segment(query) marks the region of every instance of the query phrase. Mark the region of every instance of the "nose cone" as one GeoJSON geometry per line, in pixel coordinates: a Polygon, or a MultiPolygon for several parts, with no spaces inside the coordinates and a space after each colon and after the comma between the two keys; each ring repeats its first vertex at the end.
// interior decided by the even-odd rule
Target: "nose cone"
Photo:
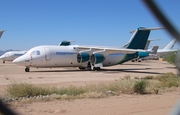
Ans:
{"type": "Polygon", "coordinates": [[[23,66],[29,66],[30,62],[30,57],[28,55],[24,55],[22,56],[21,56],[13,60],[13,63],[23,66]]]}
{"type": "Polygon", "coordinates": [[[3,60],[5,58],[2,54],[2,56],[0,56],[0,59],[3,60]]]}
{"type": "Polygon", "coordinates": [[[24,65],[22,64],[26,61],[21,57],[16,58],[14,61],[13,59],[13,63],[20,65],[24,65]]]}

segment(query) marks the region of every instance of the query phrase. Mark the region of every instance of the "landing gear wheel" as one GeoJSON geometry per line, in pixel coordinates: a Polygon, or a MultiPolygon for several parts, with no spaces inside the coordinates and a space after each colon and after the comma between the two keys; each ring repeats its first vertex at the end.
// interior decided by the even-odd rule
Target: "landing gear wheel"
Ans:
{"type": "Polygon", "coordinates": [[[83,67],[79,67],[80,70],[85,70],[85,68],[83,67]]]}
{"type": "Polygon", "coordinates": [[[29,72],[31,70],[28,68],[29,67],[25,68],[25,72],[29,72]]]}
{"type": "Polygon", "coordinates": [[[2,62],[5,63],[5,61],[2,62]]]}
{"type": "Polygon", "coordinates": [[[102,69],[99,67],[93,67],[92,69],[93,71],[102,69]]]}

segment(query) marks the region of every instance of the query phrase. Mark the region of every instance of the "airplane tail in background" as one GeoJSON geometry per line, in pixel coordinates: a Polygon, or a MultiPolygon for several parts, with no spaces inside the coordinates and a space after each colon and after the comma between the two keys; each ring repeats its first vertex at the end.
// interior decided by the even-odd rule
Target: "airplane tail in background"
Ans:
{"type": "Polygon", "coordinates": [[[144,49],[144,50],[148,50],[149,45],[151,41],[149,40],[148,40],[144,49]]]}
{"type": "Polygon", "coordinates": [[[175,39],[172,40],[172,41],[163,48],[163,50],[168,49],[172,49],[174,46],[177,40],[175,39]]]}
{"type": "Polygon", "coordinates": [[[2,35],[4,31],[5,30],[0,30],[0,39],[2,35]]]}
{"type": "Polygon", "coordinates": [[[158,51],[159,46],[153,46],[151,50],[148,52],[151,54],[157,54],[157,49],[158,51]]]}
{"type": "Polygon", "coordinates": [[[161,40],[159,39],[149,39],[147,42],[145,47],[144,50],[148,50],[149,45],[151,41],[161,40]]]}

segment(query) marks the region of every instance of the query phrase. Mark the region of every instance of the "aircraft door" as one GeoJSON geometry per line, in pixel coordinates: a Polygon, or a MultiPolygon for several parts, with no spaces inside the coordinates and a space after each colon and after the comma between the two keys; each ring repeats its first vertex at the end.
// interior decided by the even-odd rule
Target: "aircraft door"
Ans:
{"type": "Polygon", "coordinates": [[[52,56],[51,58],[51,53],[49,48],[45,48],[45,59],[47,60],[51,60],[52,56]]]}

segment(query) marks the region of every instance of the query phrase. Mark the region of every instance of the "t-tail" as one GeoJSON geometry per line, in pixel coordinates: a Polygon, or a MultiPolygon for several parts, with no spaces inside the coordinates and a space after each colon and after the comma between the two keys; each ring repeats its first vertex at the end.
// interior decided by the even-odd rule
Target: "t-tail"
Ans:
{"type": "Polygon", "coordinates": [[[167,50],[168,48],[168,50],[173,48],[177,40],[175,39],[172,40],[172,41],[163,48],[163,50],[167,50]]]}
{"type": "MultiPolygon", "coordinates": [[[[151,30],[156,30],[165,29],[163,28],[158,27],[154,28],[148,28],[141,27],[137,28],[136,30],[134,30],[130,32],[134,32],[134,33],[131,38],[129,42],[124,46],[124,48],[131,49],[140,49],[144,50],[148,39],[150,34],[151,30]]],[[[119,62],[119,64],[120,64],[133,59],[136,58],[138,58],[138,52],[137,52],[133,54],[127,54],[122,61],[119,62]]]]}

